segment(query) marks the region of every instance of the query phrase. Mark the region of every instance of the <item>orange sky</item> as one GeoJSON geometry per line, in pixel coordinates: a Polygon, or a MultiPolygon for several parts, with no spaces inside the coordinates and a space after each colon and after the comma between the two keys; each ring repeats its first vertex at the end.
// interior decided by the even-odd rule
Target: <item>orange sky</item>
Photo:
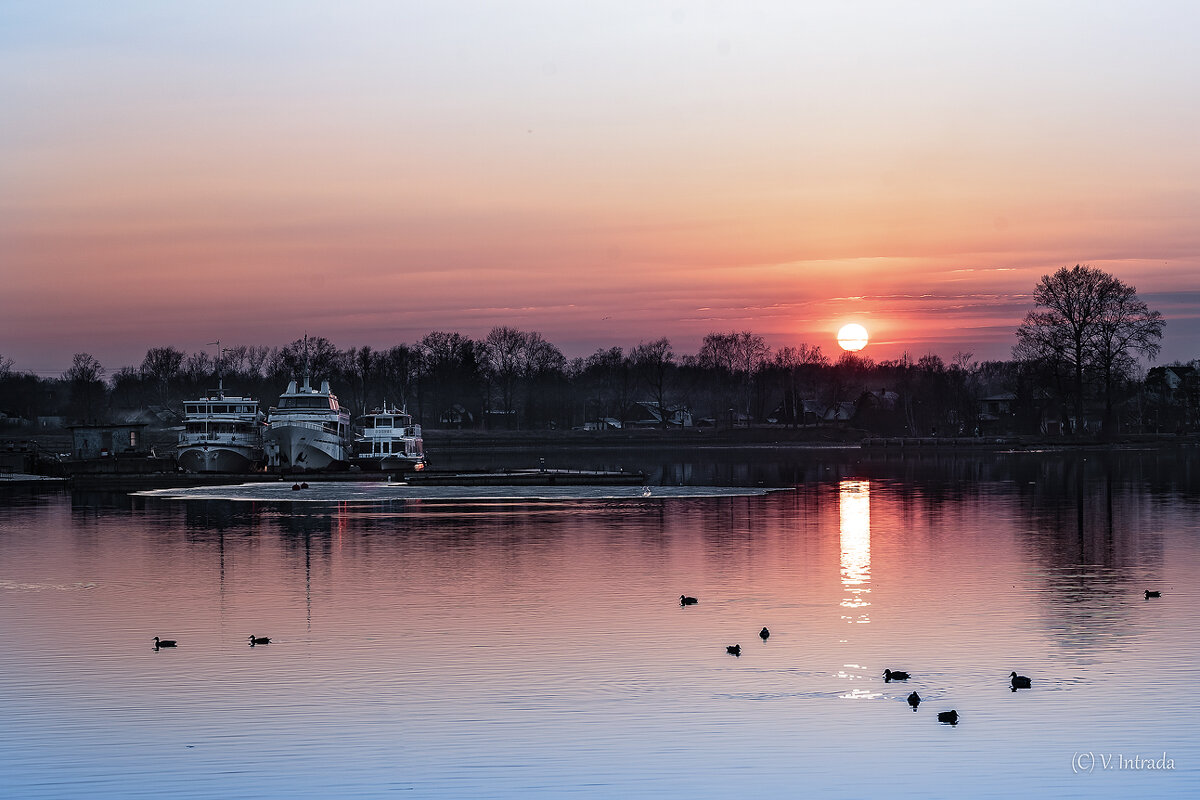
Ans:
{"type": "Polygon", "coordinates": [[[1197,357],[1198,266],[1200,75],[1188,34],[1200,14],[1189,5],[1071,7],[1016,3],[1001,8],[948,3],[836,6],[619,4],[603,9],[545,2],[431,9],[420,4],[355,2],[333,9],[305,2],[252,13],[233,3],[100,9],[81,3],[19,9],[0,37],[0,183],[0,350],[24,370],[61,372],[73,352],[88,350],[113,370],[166,343],[194,351],[213,341],[280,345],[308,331],[344,346],[407,343],[436,328],[480,336],[499,323],[540,331],[570,356],[667,335],[679,352],[694,352],[707,331],[751,329],[778,346],[806,341],[833,353],[836,328],[857,320],[873,333],[868,356],[974,351],[977,357],[1004,358],[1038,277],[1061,266],[1089,262],[1131,283],[1168,318],[1164,358],[1197,357]]]}

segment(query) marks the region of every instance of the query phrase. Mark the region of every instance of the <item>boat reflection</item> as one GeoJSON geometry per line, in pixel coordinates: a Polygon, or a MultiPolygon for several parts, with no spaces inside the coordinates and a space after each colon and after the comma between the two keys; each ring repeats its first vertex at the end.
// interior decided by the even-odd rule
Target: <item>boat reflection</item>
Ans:
{"type": "Polygon", "coordinates": [[[842,618],[849,623],[868,623],[870,619],[866,609],[870,604],[867,597],[870,593],[870,488],[868,480],[842,480],[839,485],[841,569],[841,581],[846,594],[840,604],[844,610],[842,618]]]}

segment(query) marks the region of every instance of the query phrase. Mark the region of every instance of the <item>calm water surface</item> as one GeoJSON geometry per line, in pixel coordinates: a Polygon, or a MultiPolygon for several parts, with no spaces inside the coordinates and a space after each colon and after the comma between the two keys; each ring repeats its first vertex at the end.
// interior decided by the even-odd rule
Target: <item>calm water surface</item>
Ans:
{"type": "Polygon", "coordinates": [[[1200,468],[1189,454],[997,456],[916,461],[758,453],[743,462],[675,459],[648,466],[661,484],[650,493],[587,492],[479,498],[460,492],[381,497],[379,488],[314,485],[303,501],[257,489],[222,491],[223,499],[52,494],[0,496],[0,795],[7,797],[679,797],[1196,796],[1200,791],[1200,705],[1196,693],[1200,632],[1200,468]],[[702,483],[786,486],[779,492],[698,492],[702,483]],[[1032,690],[1010,691],[1012,670],[1033,678],[1032,690]],[[1168,759],[1174,770],[1140,769],[1135,759],[1168,759]],[[907,683],[884,683],[884,668],[909,670],[907,683]],[[153,650],[154,635],[179,640],[175,650],[153,650]],[[954,708],[959,725],[939,725],[935,713],[954,708]],[[248,647],[250,633],[272,637],[269,646],[248,647]],[[904,700],[915,689],[924,700],[914,713],[904,700]],[[683,609],[681,592],[701,600],[683,609]]]}

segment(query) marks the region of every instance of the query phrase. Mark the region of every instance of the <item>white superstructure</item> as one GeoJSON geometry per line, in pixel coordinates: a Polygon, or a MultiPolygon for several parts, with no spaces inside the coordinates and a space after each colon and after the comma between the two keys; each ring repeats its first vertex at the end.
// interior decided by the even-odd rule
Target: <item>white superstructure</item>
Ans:
{"type": "Polygon", "coordinates": [[[389,471],[422,470],[425,463],[421,426],[413,423],[412,417],[403,410],[390,407],[385,403],[383,407],[361,417],[361,427],[355,438],[354,449],[354,463],[366,469],[379,469],[389,471]]]}
{"type": "Polygon", "coordinates": [[[262,435],[263,417],[256,399],[224,394],[223,387],[208,392],[204,398],[184,401],[184,428],[177,443],[179,465],[188,472],[246,473],[263,463],[264,457],[262,435]]]}

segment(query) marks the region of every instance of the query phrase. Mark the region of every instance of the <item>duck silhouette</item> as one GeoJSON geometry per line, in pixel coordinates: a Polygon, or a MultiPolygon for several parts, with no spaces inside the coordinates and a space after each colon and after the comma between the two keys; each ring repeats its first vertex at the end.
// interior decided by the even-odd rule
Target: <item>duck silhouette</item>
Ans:
{"type": "Polygon", "coordinates": [[[685,595],[680,595],[680,605],[683,606],[689,605],[693,605],[698,603],[698,599],[694,597],[690,597],[685,595]]]}
{"type": "Polygon", "coordinates": [[[163,648],[177,647],[177,640],[163,640],[156,636],[154,638],[154,644],[155,650],[163,648]]]}
{"type": "Polygon", "coordinates": [[[937,718],[940,723],[947,723],[951,725],[956,725],[958,720],[958,715],[956,710],[952,710],[945,712],[939,712],[937,718]]]}
{"type": "Polygon", "coordinates": [[[740,644],[734,644],[726,647],[727,653],[736,656],[740,657],[741,649],[740,644]]]}
{"type": "Polygon", "coordinates": [[[1145,599],[1157,598],[1161,598],[1161,593],[1158,591],[1145,590],[1145,599]]]}
{"type": "Polygon", "coordinates": [[[1012,690],[1014,693],[1017,689],[1026,688],[1031,688],[1031,680],[1029,677],[1018,675],[1015,671],[1010,674],[1012,690]]]}
{"type": "Polygon", "coordinates": [[[884,674],[885,682],[889,682],[892,680],[908,680],[910,676],[906,671],[894,671],[889,669],[885,669],[884,674]]]}
{"type": "Polygon", "coordinates": [[[769,638],[770,632],[765,625],[759,633],[759,635],[764,642],[769,638]]]}
{"type": "Polygon", "coordinates": [[[250,646],[271,644],[271,639],[268,637],[255,637],[252,633],[249,637],[250,646]]]}

